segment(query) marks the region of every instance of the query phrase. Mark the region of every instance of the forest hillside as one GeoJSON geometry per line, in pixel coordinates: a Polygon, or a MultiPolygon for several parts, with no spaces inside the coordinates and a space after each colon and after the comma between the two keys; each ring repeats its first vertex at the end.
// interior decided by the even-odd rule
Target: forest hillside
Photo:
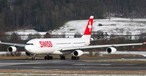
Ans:
{"type": "Polygon", "coordinates": [[[18,29],[34,29],[38,31],[46,31],[55,29],[60,27],[66,22],[70,20],[73,20],[88,19],[89,15],[93,15],[98,19],[110,17],[119,17],[138,18],[145,18],[146,16],[146,0],[0,0],[0,31],[2,32],[6,31],[10,31],[18,29]]]}

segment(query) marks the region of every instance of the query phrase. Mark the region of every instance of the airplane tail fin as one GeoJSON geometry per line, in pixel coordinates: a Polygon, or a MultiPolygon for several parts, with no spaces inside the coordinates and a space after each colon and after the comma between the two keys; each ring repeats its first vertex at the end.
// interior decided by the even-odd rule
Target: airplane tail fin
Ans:
{"type": "Polygon", "coordinates": [[[92,31],[92,27],[94,18],[94,16],[90,16],[90,17],[87,24],[86,28],[84,32],[84,35],[80,38],[89,38],[90,41],[92,31]]]}

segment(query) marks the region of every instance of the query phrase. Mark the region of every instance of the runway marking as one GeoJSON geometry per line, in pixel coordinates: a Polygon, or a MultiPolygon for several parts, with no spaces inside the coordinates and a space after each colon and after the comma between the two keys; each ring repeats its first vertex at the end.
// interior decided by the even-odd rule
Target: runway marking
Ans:
{"type": "Polygon", "coordinates": [[[65,69],[65,70],[67,69],[68,70],[72,69],[71,70],[75,69],[90,70],[128,70],[126,69],[131,70],[146,70],[146,64],[137,64],[131,63],[131,60],[130,63],[122,63],[114,62],[116,63],[110,62],[91,62],[79,61],[65,60],[61,61],[63,60],[47,60],[49,61],[43,60],[35,60],[37,61],[31,60],[1,60],[0,63],[0,69],[21,69],[19,70],[24,69],[40,69],[47,70],[45,69],[52,70],[61,70],[65,69]]]}
{"type": "Polygon", "coordinates": [[[75,65],[94,65],[92,66],[99,65],[113,65],[111,64],[72,64],[75,65]]]}
{"type": "Polygon", "coordinates": [[[43,69],[43,67],[33,67],[33,69],[43,69]]]}

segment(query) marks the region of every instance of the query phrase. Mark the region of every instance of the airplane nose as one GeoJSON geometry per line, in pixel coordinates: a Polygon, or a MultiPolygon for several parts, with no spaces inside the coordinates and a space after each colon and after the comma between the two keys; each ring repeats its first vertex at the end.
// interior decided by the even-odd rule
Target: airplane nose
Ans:
{"type": "Polygon", "coordinates": [[[33,54],[33,53],[37,53],[37,48],[31,45],[26,45],[25,48],[25,50],[33,54]]]}
{"type": "Polygon", "coordinates": [[[31,50],[31,46],[30,45],[26,45],[25,48],[26,51],[30,52],[31,50]]]}

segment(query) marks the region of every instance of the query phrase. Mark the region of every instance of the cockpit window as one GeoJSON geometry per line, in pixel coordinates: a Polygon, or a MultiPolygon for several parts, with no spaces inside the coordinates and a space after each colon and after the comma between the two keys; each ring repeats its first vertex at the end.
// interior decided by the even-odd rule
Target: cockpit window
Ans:
{"type": "Polygon", "coordinates": [[[33,45],[33,43],[28,43],[25,45],[33,45]]]}

